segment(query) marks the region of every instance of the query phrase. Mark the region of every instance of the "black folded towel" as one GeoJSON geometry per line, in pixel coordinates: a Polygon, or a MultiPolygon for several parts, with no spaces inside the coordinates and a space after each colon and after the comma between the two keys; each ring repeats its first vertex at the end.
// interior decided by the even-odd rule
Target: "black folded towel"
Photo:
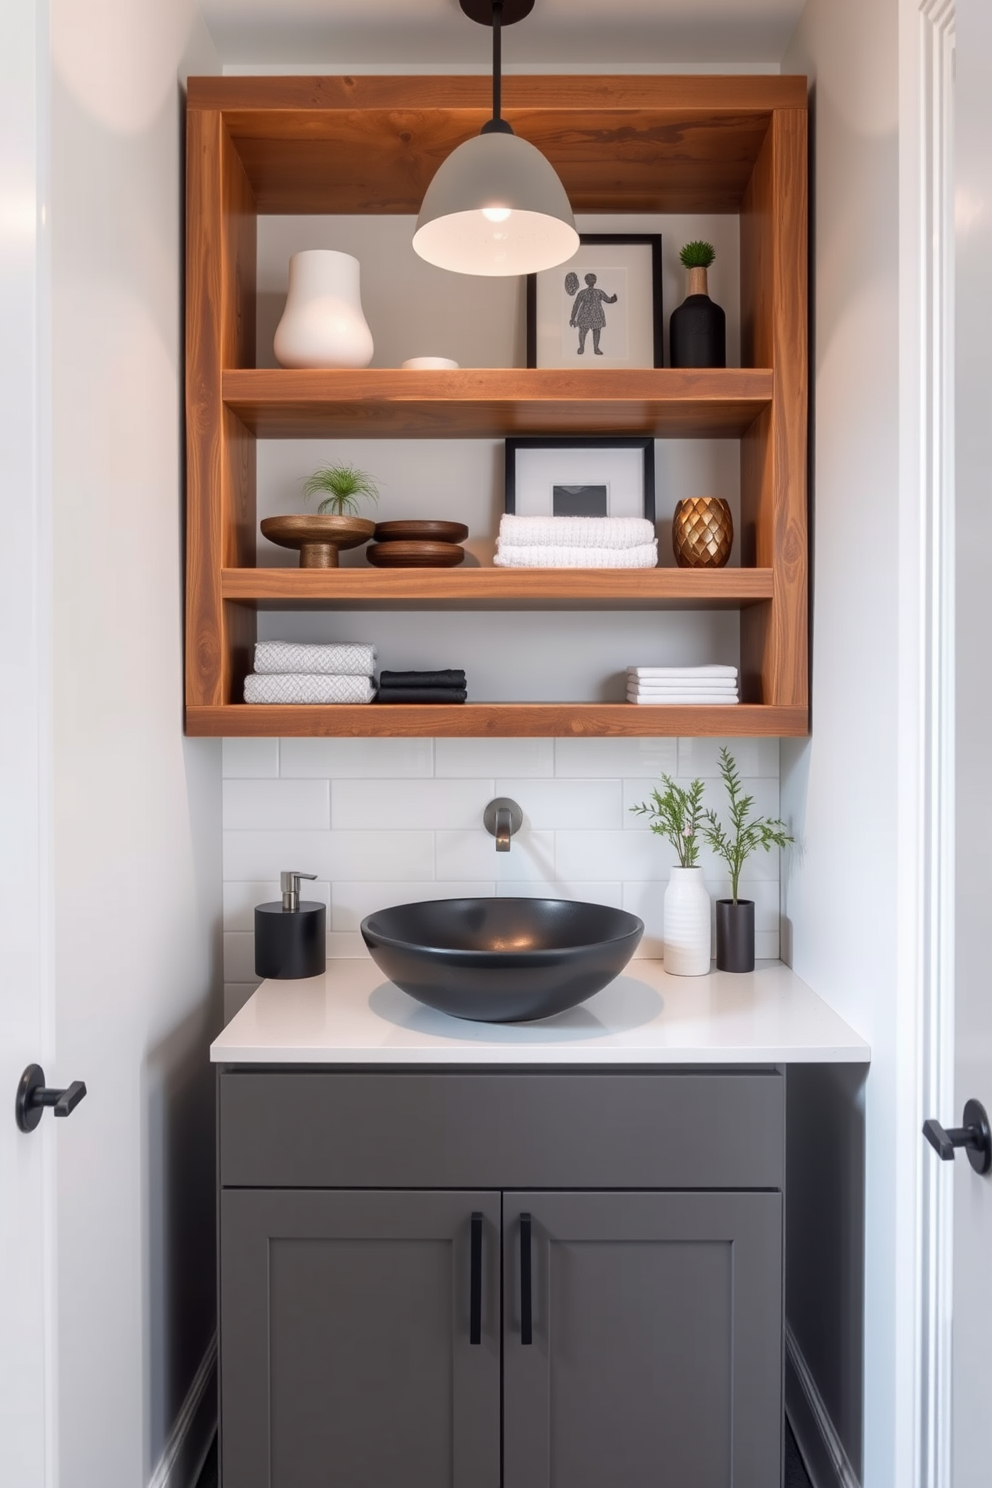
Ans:
{"type": "Polygon", "coordinates": [[[385,686],[379,685],[376,701],[380,703],[407,704],[446,704],[465,703],[467,696],[466,689],[447,686],[438,687],[416,686],[385,686]]]}
{"type": "Polygon", "coordinates": [[[380,686],[409,688],[414,687],[466,689],[466,672],[460,668],[432,671],[400,671],[382,670],[379,678],[380,686]]]}

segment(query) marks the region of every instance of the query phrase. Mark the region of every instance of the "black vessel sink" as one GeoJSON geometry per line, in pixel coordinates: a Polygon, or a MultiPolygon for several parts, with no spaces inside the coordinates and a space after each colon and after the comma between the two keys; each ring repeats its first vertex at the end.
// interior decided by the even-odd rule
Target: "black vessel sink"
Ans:
{"type": "Polygon", "coordinates": [[[370,914],[362,921],[361,932],[375,962],[394,984],[422,1003],[460,1018],[490,1022],[528,1021],[553,1015],[578,1004],[610,983],[629,961],[643,934],[643,921],[628,912],[602,905],[553,899],[509,898],[468,898],[403,904],[370,914]]]}

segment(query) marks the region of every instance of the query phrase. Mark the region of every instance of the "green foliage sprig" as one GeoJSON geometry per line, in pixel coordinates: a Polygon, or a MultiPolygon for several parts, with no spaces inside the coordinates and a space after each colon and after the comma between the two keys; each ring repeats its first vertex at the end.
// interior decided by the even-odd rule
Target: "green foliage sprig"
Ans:
{"type": "Polygon", "coordinates": [[[669,775],[662,775],[665,792],[654,789],[649,800],[629,807],[633,813],[651,817],[650,830],[667,838],[677,852],[680,866],[684,868],[697,866],[699,850],[698,836],[703,815],[702,802],[705,787],[702,780],[694,780],[688,789],[678,786],[669,775]]]}
{"type": "Polygon", "coordinates": [[[304,487],[304,496],[306,500],[318,495],[323,495],[317,510],[322,515],[329,513],[340,515],[358,512],[360,499],[378,501],[379,489],[375,480],[367,473],[352,465],[342,464],[321,467],[305,480],[304,487]]]}
{"type": "Polygon", "coordinates": [[[752,796],[744,794],[736,762],[724,746],[720,752],[720,771],[729,800],[730,829],[726,830],[712,810],[703,813],[702,836],[715,853],[727,863],[730,873],[733,903],[737,904],[740,875],[747,859],[759,846],[768,852],[773,845],[782,848],[795,841],[786,831],[783,820],[752,816],[754,801],[752,796]]]}
{"type": "Polygon", "coordinates": [[[681,250],[680,257],[683,266],[688,269],[700,267],[707,268],[715,261],[715,250],[711,244],[702,240],[695,240],[686,244],[681,250]]]}

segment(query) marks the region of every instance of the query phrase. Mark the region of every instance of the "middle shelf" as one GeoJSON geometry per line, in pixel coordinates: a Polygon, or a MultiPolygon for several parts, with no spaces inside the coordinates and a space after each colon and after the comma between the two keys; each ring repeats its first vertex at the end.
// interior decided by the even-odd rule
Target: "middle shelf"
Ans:
{"type": "Polygon", "coordinates": [[[493,609],[737,609],[774,598],[774,573],[770,568],[678,569],[519,569],[485,568],[383,570],[355,567],[331,569],[253,568],[224,568],[221,572],[221,598],[262,608],[327,607],[359,608],[446,607],[493,609]]]}

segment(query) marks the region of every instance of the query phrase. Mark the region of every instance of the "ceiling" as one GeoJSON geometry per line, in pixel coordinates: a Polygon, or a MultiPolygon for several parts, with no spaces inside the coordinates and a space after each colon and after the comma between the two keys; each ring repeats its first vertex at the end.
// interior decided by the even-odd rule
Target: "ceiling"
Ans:
{"type": "MultiPolygon", "coordinates": [[[[605,0],[536,0],[534,13],[504,34],[505,66],[553,63],[599,69],[621,64],[649,66],[684,63],[778,63],[802,10],[804,0],[605,0]]],[[[358,68],[378,64],[409,65],[485,66],[490,54],[490,32],[464,17],[457,0],[202,0],[202,8],[223,64],[304,65],[318,71],[336,65],[358,68]]]]}

